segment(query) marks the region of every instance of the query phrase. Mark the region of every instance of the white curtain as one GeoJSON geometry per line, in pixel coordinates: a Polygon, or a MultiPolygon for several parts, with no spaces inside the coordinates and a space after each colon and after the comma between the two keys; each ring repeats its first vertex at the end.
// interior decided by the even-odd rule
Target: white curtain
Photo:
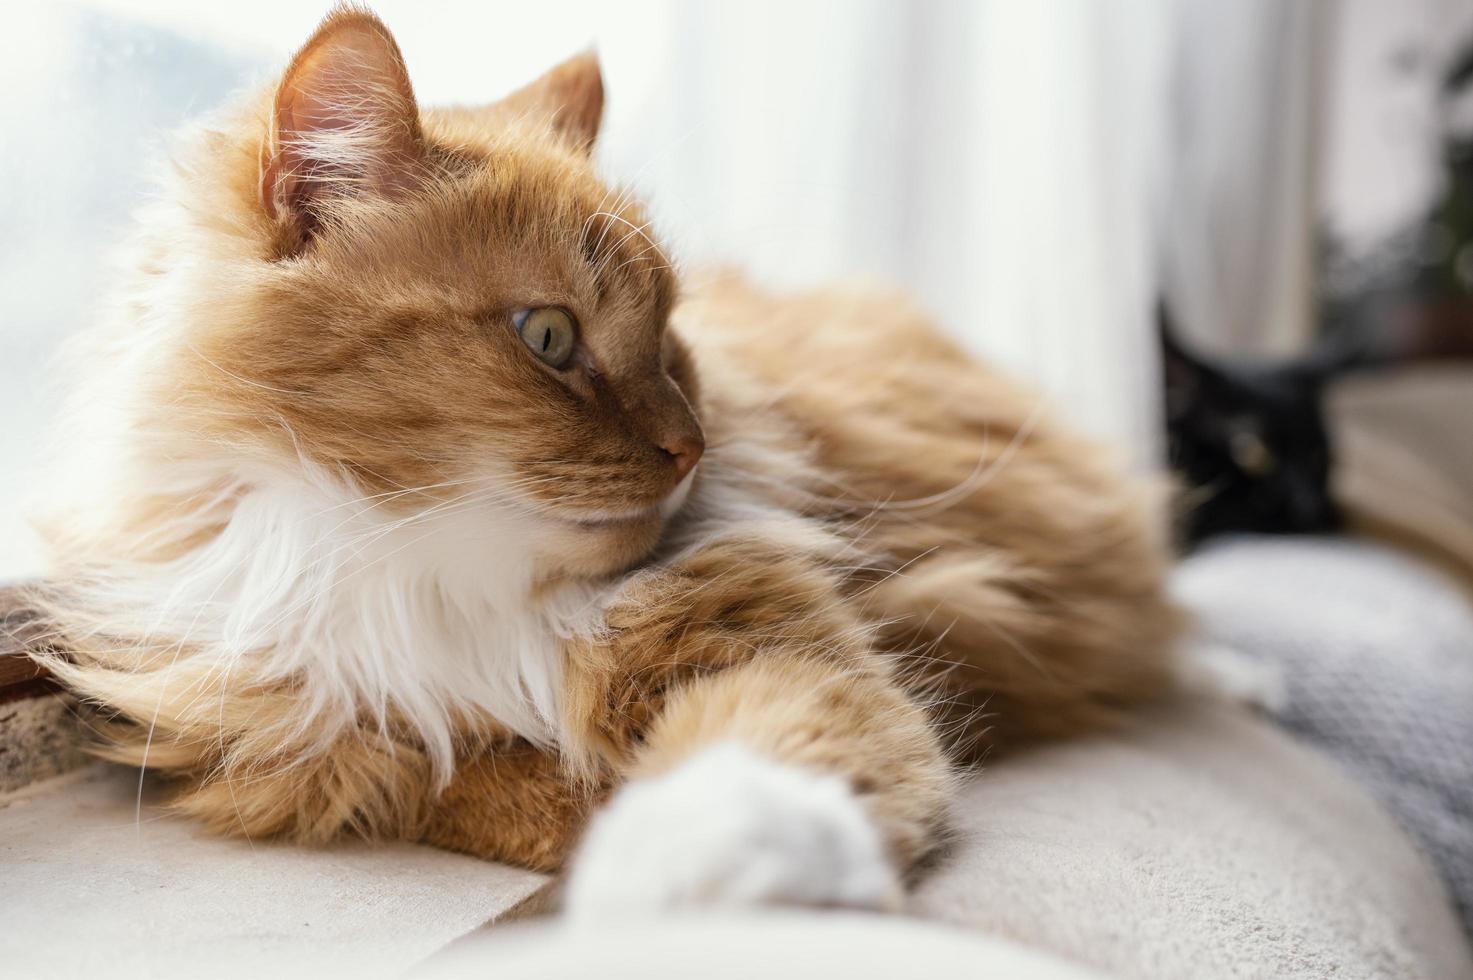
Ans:
{"type": "Polygon", "coordinates": [[[1316,324],[1315,295],[1319,244],[1327,232],[1352,256],[1373,248],[1415,219],[1438,189],[1439,157],[1436,90],[1447,61],[1473,31],[1473,5],[1464,0],[1233,0],[1180,0],[1172,100],[1170,188],[1163,217],[1163,271],[1175,311],[1192,340],[1209,350],[1240,355],[1289,355],[1309,343],[1316,324]]]}
{"type": "Polygon", "coordinates": [[[1183,0],[1179,7],[1172,120],[1170,193],[1165,203],[1163,269],[1177,320],[1197,344],[1221,352],[1286,355],[1302,346],[1313,326],[1318,198],[1316,183],[1333,6],[1330,0],[1234,0],[1183,0]]]}

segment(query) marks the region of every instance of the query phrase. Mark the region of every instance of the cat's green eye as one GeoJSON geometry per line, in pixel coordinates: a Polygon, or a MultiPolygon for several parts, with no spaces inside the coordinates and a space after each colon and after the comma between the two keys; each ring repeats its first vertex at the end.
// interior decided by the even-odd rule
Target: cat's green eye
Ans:
{"type": "Polygon", "coordinates": [[[521,310],[513,314],[513,322],[522,340],[535,356],[551,367],[559,369],[566,367],[571,360],[577,334],[575,321],[570,313],[558,307],[539,307],[521,310]]]}

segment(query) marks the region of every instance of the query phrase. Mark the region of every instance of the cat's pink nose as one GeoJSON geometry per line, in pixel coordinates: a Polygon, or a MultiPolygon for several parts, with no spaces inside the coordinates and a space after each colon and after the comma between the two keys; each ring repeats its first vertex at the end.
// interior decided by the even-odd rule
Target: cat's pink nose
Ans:
{"type": "Polygon", "coordinates": [[[660,448],[671,460],[674,465],[678,479],[684,478],[694,467],[704,452],[704,440],[700,435],[688,434],[668,438],[661,441],[660,448]]]}

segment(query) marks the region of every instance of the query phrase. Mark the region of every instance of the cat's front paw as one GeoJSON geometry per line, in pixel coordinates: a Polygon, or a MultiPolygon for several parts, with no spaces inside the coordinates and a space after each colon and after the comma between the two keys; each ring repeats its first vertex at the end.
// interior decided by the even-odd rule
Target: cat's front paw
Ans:
{"type": "Polygon", "coordinates": [[[771,904],[896,909],[903,893],[876,825],[844,780],[771,761],[733,743],[706,750],[665,776],[628,783],[595,818],[575,860],[565,902],[570,917],[593,918],[701,907],[740,907],[771,904]]]}

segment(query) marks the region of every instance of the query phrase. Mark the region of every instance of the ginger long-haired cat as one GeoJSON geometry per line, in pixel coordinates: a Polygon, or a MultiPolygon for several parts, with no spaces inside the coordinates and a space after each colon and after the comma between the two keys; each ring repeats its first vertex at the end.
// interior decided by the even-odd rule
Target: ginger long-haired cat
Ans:
{"type": "Polygon", "coordinates": [[[541,869],[572,868],[567,901],[579,913],[716,902],[891,906],[909,872],[944,833],[958,749],[1080,730],[1163,688],[1177,617],[1161,591],[1165,556],[1146,494],[1095,447],[1042,419],[1036,399],[980,368],[897,295],[830,292],[778,299],[732,278],[679,282],[637,203],[599,180],[589,159],[604,99],[596,60],[580,56],[488,107],[421,111],[392,36],[370,13],[343,8],[330,15],[268,94],[197,136],[140,222],[136,265],[114,318],[84,339],[88,365],[63,438],[71,466],[54,470],[47,532],[55,570],[34,600],[55,630],[56,647],[35,653],[74,690],[104,708],[105,753],[180,778],[179,807],[221,832],[321,841],[345,834],[408,838],[541,869]]]}

